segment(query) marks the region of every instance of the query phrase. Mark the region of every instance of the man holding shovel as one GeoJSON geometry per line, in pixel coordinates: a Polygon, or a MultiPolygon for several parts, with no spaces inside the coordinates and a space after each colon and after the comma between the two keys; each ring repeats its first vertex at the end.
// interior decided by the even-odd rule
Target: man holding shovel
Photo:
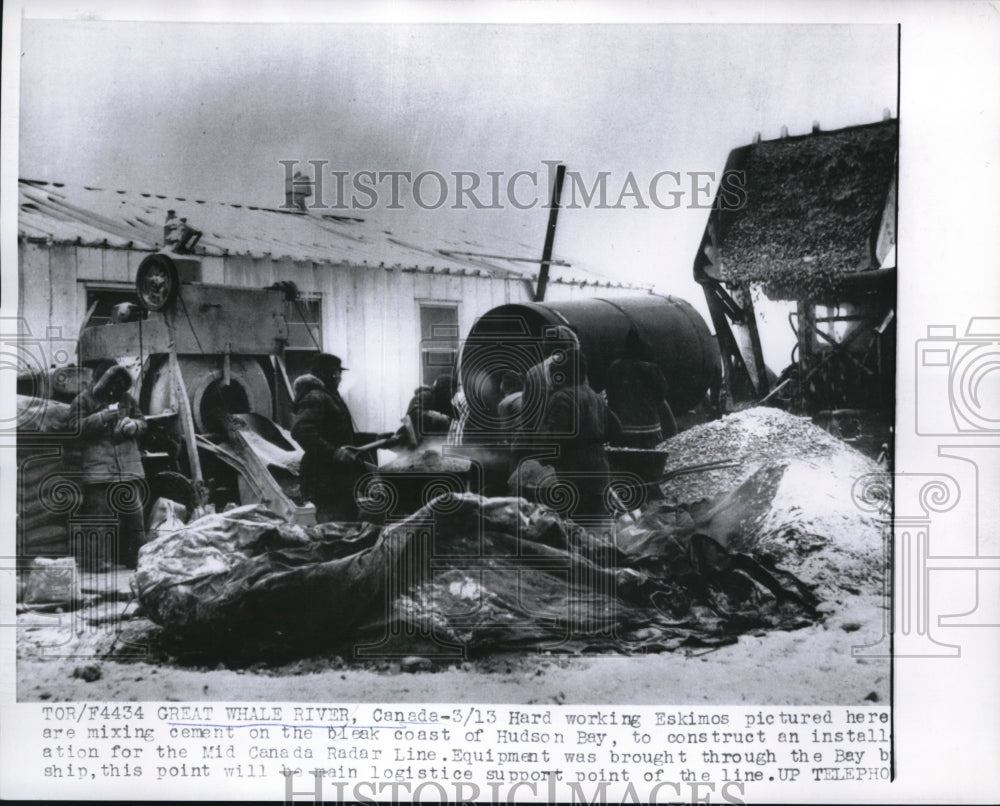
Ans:
{"type": "Polygon", "coordinates": [[[313,356],[309,373],[298,377],[293,386],[295,419],[291,430],[292,436],[305,450],[300,469],[302,495],[315,504],[317,523],[357,520],[358,510],[354,495],[356,482],[364,471],[359,450],[353,446],[357,436],[348,406],[338,391],[344,367],[339,357],[325,352],[313,356]]]}

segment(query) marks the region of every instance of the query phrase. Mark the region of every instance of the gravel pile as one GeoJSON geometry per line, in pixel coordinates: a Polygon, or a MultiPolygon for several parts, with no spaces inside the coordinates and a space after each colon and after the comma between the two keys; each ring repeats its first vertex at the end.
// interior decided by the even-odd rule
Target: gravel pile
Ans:
{"type": "Polygon", "coordinates": [[[700,472],[675,478],[663,486],[667,503],[686,504],[712,497],[735,488],[761,467],[784,459],[827,460],[836,459],[839,469],[848,475],[859,477],[879,470],[875,463],[850,446],[832,436],[805,417],[796,416],[775,408],[760,407],[740,411],[715,421],[696,426],[673,437],[658,446],[669,451],[665,471],[669,472],[686,466],[721,460],[738,462],[736,467],[700,472]]]}
{"type": "Polygon", "coordinates": [[[862,489],[882,488],[882,495],[889,495],[875,462],[805,419],[773,408],[754,408],[690,429],[663,443],[670,452],[666,470],[722,459],[738,462],[736,467],[681,476],[664,485],[666,501],[675,504],[690,504],[712,498],[710,508],[698,507],[696,517],[710,534],[720,536],[728,547],[780,565],[815,587],[822,598],[834,598],[844,592],[879,592],[885,578],[887,514],[859,499],[862,489]]]}

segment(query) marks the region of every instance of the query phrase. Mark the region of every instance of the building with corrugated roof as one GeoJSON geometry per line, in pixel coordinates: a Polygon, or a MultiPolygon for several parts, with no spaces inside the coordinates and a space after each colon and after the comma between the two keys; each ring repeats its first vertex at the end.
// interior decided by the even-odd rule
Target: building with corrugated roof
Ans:
{"type": "MultiPolygon", "coordinates": [[[[304,371],[310,353],[318,348],[341,356],[351,371],[342,388],[362,431],[394,430],[416,385],[433,380],[435,362],[427,360],[428,337],[436,331],[435,349],[441,349],[441,332],[454,332],[455,347],[479,315],[501,304],[531,301],[537,280],[539,245],[419,233],[408,233],[339,211],[273,208],[26,179],[19,181],[19,315],[28,336],[38,340],[48,366],[74,362],[73,344],[83,327],[109,320],[114,304],[135,300],[135,275],[143,258],[164,247],[164,223],[170,209],[203,234],[196,247],[204,283],[262,289],[282,280],[296,284],[300,298],[288,306],[290,344],[299,347],[286,354],[290,375],[304,371]]],[[[633,294],[648,290],[616,281],[554,257],[546,298],[555,300],[633,294]]]]}

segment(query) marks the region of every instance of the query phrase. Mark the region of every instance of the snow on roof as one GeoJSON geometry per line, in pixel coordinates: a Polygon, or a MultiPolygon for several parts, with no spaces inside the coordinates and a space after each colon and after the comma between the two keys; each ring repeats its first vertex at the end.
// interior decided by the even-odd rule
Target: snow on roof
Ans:
{"type": "MultiPolygon", "coordinates": [[[[498,239],[487,244],[475,238],[442,238],[388,229],[373,220],[321,210],[302,211],[27,179],[19,180],[19,237],[33,241],[153,251],[163,247],[163,225],[169,209],[203,233],[195,252],[215,256],[234,255],[313,262],[321,264],[397,268],[531,280],[537,278],[538,264],[523,260],[537,253],[538,247],[498,239]]],[[[555,258],[550,270],[550,282],[621,287],[633,286],[555,258]]]]}

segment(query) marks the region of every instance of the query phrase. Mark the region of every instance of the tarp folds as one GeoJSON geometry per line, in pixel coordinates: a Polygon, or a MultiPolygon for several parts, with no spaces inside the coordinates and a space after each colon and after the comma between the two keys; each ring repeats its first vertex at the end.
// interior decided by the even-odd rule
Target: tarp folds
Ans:
{"type": "Polygon", "coordinates": [[[446,494],[405,520],[382,528],[369,524],[330,524],[306,528],[289,525],[257,505],[206,516],[143,547],[132,586],[147,616],[179,638],[209,641],[220,649],[227,640],[240,645],[286,642],[310,652],[318,641],[387,648],[389,638],[448,651],[518,648],[637,651],[670,649],[686,644],[709,645],[733,641],[736,634],[756,627],[797,627],[816,617],[813,596],[790,574],[764,567],[748,554],[732,552],[708,535],[696,533],[690,518],[667,524],[664,512],[615,540],[608,532],[565,521],[551,511],[520,498],[483,498],[470,494],[446,494]]]}

